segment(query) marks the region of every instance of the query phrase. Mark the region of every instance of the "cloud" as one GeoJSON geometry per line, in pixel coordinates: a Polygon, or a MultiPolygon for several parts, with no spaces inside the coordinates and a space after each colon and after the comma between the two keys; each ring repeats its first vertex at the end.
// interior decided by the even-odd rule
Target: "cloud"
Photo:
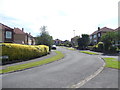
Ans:
{"type": "Polygon", "coordinates": [[[31,32],[35,37],[38,33],[39,35],[40,30],[39,30],[42,25],[46,25],[48,28],[48,32],[55,38],[53,39],[58,38],[63,40],[72,38],[74,36],[73,34],[73,30],[76,30],[76,35],[80,35],[84,33],[88,33],[89,34],[96,30],[98,26],[105,27],[103,26],[107,26],[110,28],[117,28],[117,24],[118,6],[117,7],[118,3],[119,0],[81,0],[83,1],[77,0],[1,0],[0,7],[0,13],[2,14],[0,20],[3,23],[7,23],[5,24],[9,25],[13,27],[17,27],[16,26],[21,28],[24,27],[27,32],[31,32]]]}

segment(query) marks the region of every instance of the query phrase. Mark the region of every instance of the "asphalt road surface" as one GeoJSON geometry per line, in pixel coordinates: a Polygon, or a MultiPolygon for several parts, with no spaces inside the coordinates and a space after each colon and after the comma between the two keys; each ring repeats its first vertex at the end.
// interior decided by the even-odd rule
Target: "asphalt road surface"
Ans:
{"type": "Polygon", "coordinates": [[[103,61],[99,58],[98,59],[98,55],[90,55],[81,53],[78,51],[66,50],[68,49],[57,47],[57,49],[65,54],[65,57],[62,59],[48,64],[33,68],[22,71],[12,73],[4,74],[3,73],[2,80],[2,88],[66,88],[78,83],[79,82],[85,78],[89,76],[95,72],[97,70],[103,65],[103,61]]]}

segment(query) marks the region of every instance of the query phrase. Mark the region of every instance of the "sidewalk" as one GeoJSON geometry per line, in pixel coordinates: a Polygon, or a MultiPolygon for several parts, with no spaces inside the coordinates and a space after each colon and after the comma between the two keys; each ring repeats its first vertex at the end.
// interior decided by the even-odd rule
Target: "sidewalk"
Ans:
{"type": "Polygon", "coordinates": [[[94,78],[89,81],[81,87],[79,88],[118,88],[119,87],[118,84],[118,77],[119,79],[118,75],[119,77],[118,72],[120,75],[119,71],[120,72],[119,70],[110,68],[104,68],[104,70],[94,78]]]}

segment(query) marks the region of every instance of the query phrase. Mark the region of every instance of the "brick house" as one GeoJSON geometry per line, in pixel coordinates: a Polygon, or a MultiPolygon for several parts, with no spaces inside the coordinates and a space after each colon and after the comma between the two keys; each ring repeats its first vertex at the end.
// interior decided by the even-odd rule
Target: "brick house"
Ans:
{"type": "Polygon", "coordinates": [[[59,45],[62,44],[62,41],[58,39],[56,39],[53,41],[55,45],[59,45]]]}
{"type": "Polygon", "coordinates": [[[29,34],[24,32],[24,31],[23,27],[22,30],[18,28],[14,28],[14,43],[23,44],[31,45],[35,45],[35,40],[32,35],[31,36],[29,32],[29,34]]]}
{"type": "Polygon", "coordinates": [[[13,43],[14,41],[14,33],[13,29],[1,23],[0,24],[0,42],[3,43],[13,43]]]}
{"type": "Polygon", "coordinates": [[[27,35],[27,44],[30,45],[35,45],[35,38],[29,33],[30,34],[26,33],[27,35]]]}
{"type": "Polygon", "coordinates": [[[95,45],[93,44],[97,44],[100,40],[102,35],[108,32],[115,31],[113,29],[105,27],[102,28],[98,27],[98,30],[97,30],[90,35],[90,44],[95,45]]]}
{"type": "Polygon", "coordinates": [[[1,23],[0,24],[0,43],[15,43],[22,44],[31,45],[35,45],[35,40],[33,36],[31,34],[30,36],[30,32],[29,34],[24,32],[24,31],[23,27],[22,30],[18,28],[14,28],[14,29],[7,26],[1,23]]]}

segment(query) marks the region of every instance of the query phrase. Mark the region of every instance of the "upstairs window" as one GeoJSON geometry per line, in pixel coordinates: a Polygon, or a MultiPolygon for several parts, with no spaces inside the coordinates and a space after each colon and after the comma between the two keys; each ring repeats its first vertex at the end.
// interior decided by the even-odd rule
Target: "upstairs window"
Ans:
{"type": "Polygon", "coordinates": [[[12,37],[12,32],[10,31],[6,31],[6,37],[7,39],[11,39],[12,37]]]}
{"type": "Polygon", "coordinates": [[[90,36],[90,41],[92,38],[92,36],[90,36]]]}
{"type": "Polygon", "coordinates": [[[94,38],[96,38],[96,35],[94,35],[94,38]]]}
{"type": "Polygon", "coordinates": [[[98,37],[101,37],[100,33],[98,33],[98,37]]]}

